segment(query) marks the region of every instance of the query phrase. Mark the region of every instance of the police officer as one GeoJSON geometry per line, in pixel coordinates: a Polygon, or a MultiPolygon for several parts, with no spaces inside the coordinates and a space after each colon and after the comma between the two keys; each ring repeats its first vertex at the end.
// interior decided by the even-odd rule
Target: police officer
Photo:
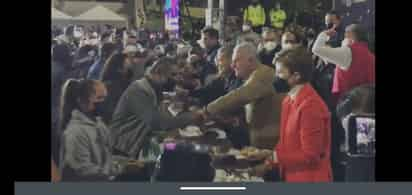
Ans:
{"type": "Polygon", "coordinates": [[[261,29],[263,25],[264,25],[266,20],[266,16],[265,11],[259,0],[252,0],[252,4],[247,7],[244,11],[243,16],[244,14],[244,23],[248,22],[249,21],[251,23],[253,31],[257,33],[261,33],[261,29]]]}
{"type": "Polygon", "coordinates": [[[287,18],[287,16],[284,10],[281,9],[280,4],[278,1],[276,4],[276,7],[271,9],[269,14],[271,26],[276,29],[280,29],[281,31],[284,27],[284,24],[287,18]]]}

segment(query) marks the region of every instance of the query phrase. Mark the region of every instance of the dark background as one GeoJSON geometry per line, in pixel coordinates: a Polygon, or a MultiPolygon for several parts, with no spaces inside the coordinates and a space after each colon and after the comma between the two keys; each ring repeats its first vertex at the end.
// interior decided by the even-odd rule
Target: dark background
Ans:
{"type": "MultiPolygon", "coordinates": [[[[3,48],[2,55],[2,96],[3,100],[2,133],[2,148],[3,176],[9,177],[13,176],[13,181],[50,181],[50,163],[51,159],[50,144],[50,78],[51,74],[50,65],[50,1],[20,1],[6,6],[10,11],[19,9],[19,14],[12,14],[16,19],[4,16],[11,13],[4,12],[2,23],[2,44],[3,48]]],[[[409,12],[399,10],[403,6],[391,7],[396,5],[387,1],[382,1],[376,9],[382,9],[377,16],[381,24],[376,26],[379,41],[376,52],[377,72],[377,135],[376,173],[377,181],[412,181],[412,176],[410,172],[412,163],[409,159],[411,153],[410,149],[411,137],[407,135],[411,132],[409,108],[409,91],[410,77],[408,69],[410,66],[408,49],[403,49],[394,43],[401,43],[407,47],[408,31],[393,31],[405,25],[406,20],[396,20],[399,13],[404,14],[409,12]],[[393,14],[394,17],[388,18],[388,14],[393,14]]]]}

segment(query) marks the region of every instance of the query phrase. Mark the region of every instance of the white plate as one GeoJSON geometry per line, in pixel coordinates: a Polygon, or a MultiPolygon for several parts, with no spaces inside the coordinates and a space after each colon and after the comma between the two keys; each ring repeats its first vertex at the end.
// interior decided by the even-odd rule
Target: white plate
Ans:
{"type": "Polygon", "coordinates": [[[201,136],[202,134],[202,132],[201,132],[199,127],[195,126],[187,126],[187,127],[183,129],[179,129],[179,132],[181,136],[186,137],[192,137],[201,136]]]}
{"type": "Polygon", "coordinates": [[[174,105],[175,104],[170,104],[168,107],[168,111],[174,116],[176,116],[184,110],[182,109],[176,109],[174,105]]]}
{"type": "Polygon", "coordinates": [[[206,131],[208,132],[216,132],[218,134],[217,139],[226,139],[226,137],[227,137],[225,132],[223,130],[216,128],[211,128],[206,131]]]}

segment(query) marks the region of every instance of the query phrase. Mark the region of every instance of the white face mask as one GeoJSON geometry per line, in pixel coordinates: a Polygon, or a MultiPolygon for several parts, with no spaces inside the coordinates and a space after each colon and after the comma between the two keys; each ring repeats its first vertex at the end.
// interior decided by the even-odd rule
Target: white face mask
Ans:
{"type": "Polygon", "coordinates": [[[243,25],[242,27],[242,31],[246,32],[249,31],[250,31],[251,27],[248,25],[243,25]]]}
{"type": "Polygon", "coordinates": [[[84,34],[80,31],[76,30],[75,32],[74,30],[74,37],[77,38],[81,38],[83,35],[84,34]]]}
{"type": "Polygon", "coordinates": [[[292,49],[296,47],[294,44],[287,43],[287,44],[282,45],[282,49],[292,49]]]}
{"type": "Polygon", "coordinates": [[[353,40],[346,38],[341,42],[341,46],[344,47],[349,47],[352,43],[353,45],[353,40]]]}
{"type": "Polygon", "coordinates": [[[267,50],[270,51],[276,48],[277,47],[277,43],[273,41],[269,41],[269,42],[264,43],[263,47],[267,50]]]}
{"type": "Polygon", "coordinates": [[[94,56],[95,58],[96,52],[94,50],[90,50],[88,53],[89,56],[93,58],[94,56]]]}
{"type": "Polygon", "coordinates": [[[99,44],[99,40],[97,39],[90,39],[89,42],[90,45],[97,46],[99,44]]]}

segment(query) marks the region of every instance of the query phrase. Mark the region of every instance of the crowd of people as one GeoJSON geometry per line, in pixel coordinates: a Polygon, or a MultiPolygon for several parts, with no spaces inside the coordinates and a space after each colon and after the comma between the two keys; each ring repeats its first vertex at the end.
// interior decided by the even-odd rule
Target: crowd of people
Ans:
{"type": "Polygon", "coordinates": [[[345,143],[345,118],[356,113],[374,114],[375,55],[368,49],[367,31],[359,24],[342,26],[338,12],[330,11],[325,16],[325,28],[319,33],[312,29],[292,24],[284,27],[285,16],[279,6],[269,14],[273,19],[271,27],[261,27],[259,17],[249,20],[250,13],[259,6],[255,5],[249,9],[249,15],[245,14],[241,30],[229,41],[221,41],[218,30],[206,26],[201,32],[201,40],[192,40],[187,34],[181,39],[169,39],[166,33],[153,33],[145,38],[138,36],[136,30],[115,28],[108,26],[104,30],[88,29],[73,25],[66,26],[63,30],[54,29],[52,45],[52,163],[59,168],[62,181],[104,181],[115,180],[123,174],[138,173],[142,166],[142,151],[154,149],[159,143],[150,138],[157,132],[180,128],[210,120],[218,120],[225,124],[225,131],[236,148],[252,146],[263,150],[257,156],[265,160],[264,164],[256,166],[254,172],[258,177],[275,170],[280,170],[282,180],[288,182],[322,182],[339,181],[342,174],[339,164],[339,154],[343,152],[341,145],[345,143]],[[176,95],[194,103],[197,108],[177,116],[168,115],[160,108],[164,92],[176,91],[176,95]],[[351,105],[342,104],[351,98],[351,105]]]}

